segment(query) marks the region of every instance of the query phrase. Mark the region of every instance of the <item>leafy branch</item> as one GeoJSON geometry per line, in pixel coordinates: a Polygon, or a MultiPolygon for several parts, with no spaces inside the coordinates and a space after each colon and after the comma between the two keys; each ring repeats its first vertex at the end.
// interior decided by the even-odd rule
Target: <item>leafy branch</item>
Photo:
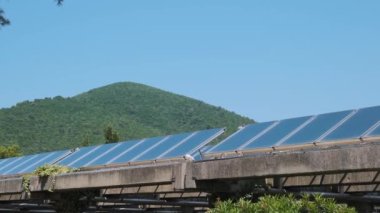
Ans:
{"type": "Polygon", "coordinates": [[[49,185],[48,190],[49,192],[53,192],[55,185],[56,179],[55,179],[57,175],[61,174],[70,173],[78,171],[78,169],[74,169],[66,166],[58,165],[46,164],[44,165],[39,167],[34,170],[33,173],[29,174],[23,176],[23,188],[26,193],[30,194],[30,180],[32,176],[37,176],[40,178],[46,178],[47,182],[49,185]]]}
{"type": "Polygon", "coordinates": [[[0,7],[0,26],[5,26],[10,24],[9,18],[8,20],[4,15],[4,12],[0,7]]]}
{"type": "MultiPolygon", "coordinates": [[[[11,23],[9,19],[5,17],[4,12],[4,10],[0,8],[0,27],[8,25],[10,25],[10,23],[11,23]]],[[[58,6],[62,6],[64,1],[65,0],[55,0],[55,1],[57,5],[58,6]]]]}

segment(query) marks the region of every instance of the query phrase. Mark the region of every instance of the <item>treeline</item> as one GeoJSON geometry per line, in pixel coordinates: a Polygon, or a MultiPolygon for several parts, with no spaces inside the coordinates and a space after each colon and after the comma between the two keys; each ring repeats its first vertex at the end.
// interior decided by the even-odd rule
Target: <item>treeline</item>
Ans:
{"type": "Polygon", "coordinates": [[[20,146],[14,144],[6,146],[8,145],[2,146],[4,145],[0,145],[0,159],[14,157],[21,156],[22,154],[20,147],[20,146]]]}
{"type": "Polygon", "coordinates": [[[78,147],[82,145],[92,145],[104,143],[104,129],[110,126],[116,131],[120,141],[165,135],[211,128],[227,127],[228,134],[236,130],[238,126],[254,122],[250,118],[243,117],[219,107],[212,106],[203,102],[136,83],[118,83],[89,91],[74,97],[65,98],[60,96],[55,97],[22,102],[13,107],[0,110],[0,145],[18,144],[24,154],[78,147]]]}

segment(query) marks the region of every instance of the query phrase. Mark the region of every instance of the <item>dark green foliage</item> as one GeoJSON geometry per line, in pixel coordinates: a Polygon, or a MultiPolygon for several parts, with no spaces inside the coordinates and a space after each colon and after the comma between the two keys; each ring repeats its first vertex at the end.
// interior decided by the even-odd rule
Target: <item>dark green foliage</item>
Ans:
{"type": "MultiPolygon", "coordinates": [[[[0,29],[3,26],[9,25],[10,23],[9,19],[8,19],[4,16],[4,12],[0,7],[0,29]]],[[[60,6],[62,6],[64,0],[55,0],[57,5],[60,6]]]]}
{"type": "Polygon", "coordinates": [[[104,130],[104,134],[105,142],[106,144],[110,143],[119,142],[119,137],[118,133],[114,130],[113,129],[111,126],[107,126],[104,130]]]}
{"type": "Polygon", "coordinates": [[[71,98],[55,97],[22,102],[13,107],[0,110],[0,145],[8,145],[14,143],[19,145],[25,154],[78,147],[83,143],[92,145],[104,143],[104,128],[110,124],[117,130],[121,141],[144,138],[219,127],[227,127],[228,134],[236,130],[239,125],[253,123],[251,119],[243,117],[218,107],[212,106],[196,100],[143,85],[134,83],[117,83],[90,91],[71,98]]]}
{"type": "Polygon", "coordinates": [[[10,23],[10,21],[4,16],[4,12],[0,7],[0,27],[2,26],[9,25],[10,23]]]}
{"type": "Polygon", "coordinates": [[[21,150],[19,145],[12,144],[7,146],[0,145],[0,159],[14,157],[20,156],[22,155],[21,150]]]}
{"type": "Polygon", "coordinates": [[[310,200],[309,196],[305,195],[299,200],[295,199],[294,196],[290,195],[277,196],[265,195],[267,196],[260,197],[259,201],[255,203],[244,199],[243,198],[236,202],[229,200],[221,202],[217,202],[214,209],[209,210],[208,213],[280,213],[278,212],[285,213],[356,213],[355,209],[349,207],[345,204],[337,204],[334,199],[328,198],[324,198],[319,195],[314,195],[314,200],[310,200]]]}

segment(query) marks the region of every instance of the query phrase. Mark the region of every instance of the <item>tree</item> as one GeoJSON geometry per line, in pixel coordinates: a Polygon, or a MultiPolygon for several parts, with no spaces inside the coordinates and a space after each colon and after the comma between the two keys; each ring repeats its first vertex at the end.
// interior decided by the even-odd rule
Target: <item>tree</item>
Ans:
{"type": "Polygon", "coordinates": [[[83,139],[82,143],[79,145],[84,146],[88,146],[92,143],[91,142],[90,138],[88,134],[86,134],[83,139]]]}
{"type": "Polygon", "coordinates": [[[105,143],[107,144],[110,143],[118,142],[119,140],[119,136],[117,132],[109,125],[110,126],[107,126],[104,130],[105,143]]]}
{"type": "Polygon", "coordinates": [[[0,26],[5,26],[10,24],[10,21],[4,16],[4,12],[0,7],[0,26]]]}
{"type": "MultiPolygon", "coordinates": [[[[10,24],[10,20],[5,17],[4,15],[4,11],[0,8],[0,29],[3,26],[9,25],[10,24]]],[[[55,0],[58,6],[61,6],[62,5],[64,0],[55,0]]]]}
{"type": "Polygon", "coordinates": [[[243,198],[239,199],[236,203],[231,200],[223,201],[219,201],[215,204],[215,208],[209,210],[208,213],[275,213],[279,212],[286,213],[312,213],[316,212],[333,213],[354,213],[357,211],[353,208],[346,205],[348,204],[338,204],[334,199],[330,198],[325,198],[318,194],[310,196],[305,194],[300,200],[297,199],[291,194],[287,195],[266,195],[262,197],[261,196],[257,202],[252,202],[243,198]]]}
{"type": "Polygon", "coordinates": [[[16,144],[12,145],[4,146],[0,145],[0,159],[5,158],[15,157],[20,156],[22,155],[21,150],[19,145],[14,145],[16,144]]]}

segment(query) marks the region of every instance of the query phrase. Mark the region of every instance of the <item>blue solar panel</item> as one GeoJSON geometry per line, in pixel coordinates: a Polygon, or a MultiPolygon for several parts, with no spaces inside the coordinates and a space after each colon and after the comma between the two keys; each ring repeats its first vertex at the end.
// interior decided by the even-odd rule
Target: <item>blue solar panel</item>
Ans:
{"type": "Polygon", "coordinates": [[[39,153],[39,157],[25,167],[17,170],[17,173],[28,173],[33,171],[38,167],[45,164],[53,164],[55,163],[66,156],[68,156],[71,152],[68,150],[64,150],[62,151],[58,151],[40,154],[39,153]]]}
{"type": "Polygon", "coordinates": [[[319,115],[310,123],[298,132],[288,139],[281,144],[282,145],[294,145],[307,143],[314,142],[325,133],[333,127],[339,122],[345,118],[352,112],[354,111],[351,110],[349,111],[344,111],[332,113],[323,114],[319,115]]]}
{"type": "Polygon", "coordinates": [[[29,155],[27,156],[26,156],[19,162],[11,167],[9,167],[5,170],[2,171],[2,174],[13,174],[12,172],[15,170],[19,169],[20,167],[22,168],[23,166],[27,166],[31,161],[32,163],[34,159],[38,157],[38,155],[29,155]]]}
{"type": "Polygon", "coordinates": [[[293,133],[310,119],[313,117],[309,116],[307,117],[302,117],[290,119],[283,120],[281,121],[269,131],[250,143],[244,147],[244,149],[265,148],[277,146],[278,143],[288,135],[293,133]]]}
{"type": "Polygon", "coordinates": [[[274,123],[275,122],[265,122],[267,123],[251,124],[246,126],[239,130],[234,134],[224,140],[207,151],[209,153],[214,153],[226,151],[230,151],[237,150],[237,149],[256,137],[258,134],[271,127],[274,123]]]}
{"type": "Polygon", "coordinates": [[[88,150],[85,154],[81,155],[81,157],[77,158],[69,163],[68,165],[74,168],[78,168],[88,164],[88,163],[109,150],[111,150],[119,145],[119,143],[109,143],[111,144],[106,144],[97,146],[92,149],[88,150]]]}
{"type": "Polygon", "coordinates": [[[156,138],[152,138],[146,139],[137,144],[138,145],[128,152],[123,154],[124,155],[119,156],[111,161],[107,163],[123,163],[131,161],[133,158],[137,156],[141,153],[163,140],[165,140],[166,137],[154,137],[156,138]]]}
{"type": "Polygon", "coordinates": [[[380,120],[377,124],[376,122],[376,126],[374,126],[375,128],[367,135],[365,136],[375,137],[380,136],[380,120]]]}
{"type": "Polygon", "coordinates": [[[0,168],[8,162],[9,162],[11,158],[7,158],[5,159],[1,159],[0,162],[0,168]]]}
{"type": "Polygon", "coordinates": [[[196,132],[189,138],[182,143],[178,143],[178,146],[174,146],[170,149],[165,152],[158,157],[160,158],[169,158],[181,156],[188,154],[190,155],[195,152],[202,147],[221,134],[223,130],[221,129],[209,129],[211,130],[200,131],[196,132]]]}
{"type": "Polygon", "coordinates": [[[121,156],[129,152],[136,146],[137,146],[140,141],[141,140],[133,140],[135,141],[130,141],[118,143],[117,146],[115,146],[103,153],[84,165],[82,166],[87,166],[104,165],[108,164],[114,160],[112,159],[117,159],[119,155],[120,156],[121,156]]]}
{"type": "Polygon", "coordinates": [[[73,153],[67,157],[62,160],[58,162],[58,164],[67,166],[72,167],[73,167],[72,165],[79,161],[83,158],[90,154],[94,151],[100,147],[101,146],[91,146],[87,147],[83,147],[79,148],[73,153]]]}
{"type": "Polygon", "coordinates": [[[1,162],[0,173],[0,174],[5,175],[15,174],[28,173],[33,171],[38,167],[43,165],[44,164],[48,163],[50,164],[64,157],[70,153],[70,151],[66,150],[62,151],[60,151],[44,153],[19,157],[4,159],[4,162],[1,162]]]}
{"type": "Polygon", "coordinates": [[[192,153],[193,158],[196,160],[202,160],[202,157],[200,153],[202,153],[202,155],[212,148],[214,146],[212,145],[207,145],[205,146],[204,146],[197,150],[196,152],[192,153]]]}
{"type": "Polygon", "coordinates": [[[209,142],[217,136],[223,133],[224,129],[213,129],[211,130],[207,130],[189,133],[185,133],[173,135],[130,141],[118,143],[87,147],[80,148],[72,154],[58,163],[60,164],[77,168],[81,167],[101,165],[106,165],[114,163],[125,163],[135,161],[154,160],[162,158],[166,158],[179,157],[194,152],[199,148],[209,142]]]}
{"type": "Polygon", "coordinates": [[[6,173],[6,171],[14,166],[16,166],[18,162],[23,162],[21,161],[27,157],[25,156],[20,156],[22,157],[18,157],[10,158],[8,162],[7,162],[3,165],[0,167],[0,174],[4,174],[5,171],[6,173]]]}
{"type": "Polygon", "coordinates": [[[380,120],[380,106],[376,106],[378,107],[373,107],[360,109],[354,115],[335,130],[324,138],[323,137],[322,141],[333,141],[351,139],[355,138],[359,138],[365,134],[368,130],[380,120]]]}
{"type": "Polygon", "coordinates": [[[190,133],[182,133],[184,134],[172,135],[167,138],[167,139],[155,144],[138,155],[134,157],[131,161],[136,161],[153,160],[158,158],[162,153],[176,145],[176,144],[181,143],[191,137],[193,135],[190,133]]]}

